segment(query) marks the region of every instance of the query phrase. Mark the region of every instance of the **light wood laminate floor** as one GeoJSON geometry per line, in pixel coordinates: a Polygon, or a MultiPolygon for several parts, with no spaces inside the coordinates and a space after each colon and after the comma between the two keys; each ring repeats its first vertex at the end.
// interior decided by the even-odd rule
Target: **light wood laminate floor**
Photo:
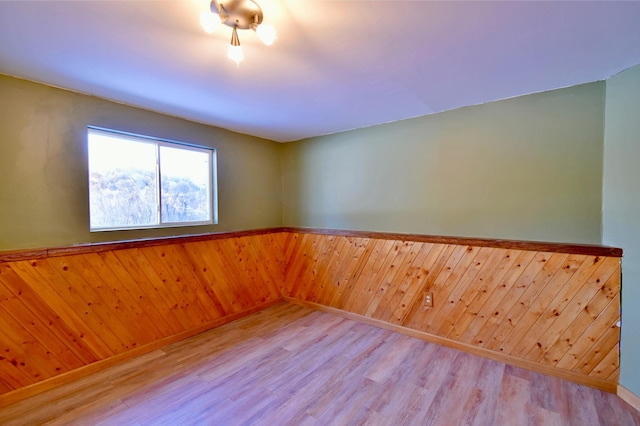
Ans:
{"type": "Polygon", "coordinates": [[[362,425],[640,425],[640,414],[617,396],[580,385],[520,369],[337,316],[284,303],[248,317],[126,362],[0,410],[0,425],[68,424],[91,425],[362,425]]]}

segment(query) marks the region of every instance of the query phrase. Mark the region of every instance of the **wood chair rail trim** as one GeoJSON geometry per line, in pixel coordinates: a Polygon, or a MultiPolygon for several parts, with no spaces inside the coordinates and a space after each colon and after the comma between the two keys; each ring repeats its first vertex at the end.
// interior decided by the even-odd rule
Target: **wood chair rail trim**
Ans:
{"type": "Polygon", "coordinates": [[[437,236],[422,234],[394,233],[329,229],[286,227],[276,227],[250,230],[152,238],[120,241],[81,244],[70,246],[47,248],[6,251],[0,251],[0,263],[7,262],[55,257],[77,254],[97,253],[107,251],[141,248],[172,244],[183,244],[187,243],[277,233],[301,233],[392,240],[487,247],[584,255],[618,257],[623,257],[623,252],[621,248],[597,245],[549,242],[527,241],[500,239],[474,238],[447,236],[437,236]]]}
{"type": "Polygon", "coordinates": [[[9,251],[0,251],[0,263],[7,262],[47,258],[79,254],[96,253],[107,251],[122,250],[136,248],[143,248],[163,245],[176,244],[184,244],[194,242],[208,241],[221,239],[238,238],[242,237],[269,234],[281,232],[285,228],[266,228],[252,230],[197,234],[180,236],[158,237],[144,239],[124,240],[109,242],[90,243],[59,247],[32,249],[9,251]]]}
{"type": "Polygon", "coordinates": [[[464,245],[482,247],[487,247],[536,251],[615,257],[622,257],[623,253],[621,248],[598,245],[534,241],[481,238],[473,238],[450,236],[439,236],[423,234],[396,233],[329,229],[285,227],[280,228],[281,232],[302,233],[340,236],[392,240],[419,242],[441,244],[464,245]]]}

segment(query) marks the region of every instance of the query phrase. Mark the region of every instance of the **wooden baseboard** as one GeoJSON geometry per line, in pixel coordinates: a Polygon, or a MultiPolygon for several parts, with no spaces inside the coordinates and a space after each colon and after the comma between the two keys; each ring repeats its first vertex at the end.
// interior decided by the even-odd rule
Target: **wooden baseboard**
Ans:
{"type": "Polygon", "coordinates": [[[11,404],[94,373],[101,371],[118,363],[124,361],[149,353],[171,344],[188,338],[225,324],[245,317],[275,305],[282,302],[282,298],[247,309],[243,311],[220,318],[196,328],[163,338],[153,342],[93,363],[84,366],[37,383],[13,391],[0,396],[0,408],[11,404]]]}
{"type": "Polygon", "coordinates": [[[424,332],[393,324],[330,307],[285,296],[285,301],[313,309],[337,315],[381,328],[386,329],[466,352],[518,367],[592,387],[611,393],[619,392],[619,388],[616,383],[597,378],[590,377],[570,371],[560,369],[492,351],[479,347],[456,341],[424,332]]]}
{"type": "Polygon", "coordinates": [[[621,385],[617,385],[617,395],[626,402],[640,412],[640,397],[621,385]]]}

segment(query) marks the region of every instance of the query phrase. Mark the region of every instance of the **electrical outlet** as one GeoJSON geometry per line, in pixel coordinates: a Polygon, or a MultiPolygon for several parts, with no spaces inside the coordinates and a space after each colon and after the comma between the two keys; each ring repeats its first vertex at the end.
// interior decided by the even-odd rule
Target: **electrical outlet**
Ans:
{"type": "Polygon", "coordinates": [[[424,301],[425,307],[433,307],[433,294],[429,292],[425,292],[424,295],[424,301]]]}

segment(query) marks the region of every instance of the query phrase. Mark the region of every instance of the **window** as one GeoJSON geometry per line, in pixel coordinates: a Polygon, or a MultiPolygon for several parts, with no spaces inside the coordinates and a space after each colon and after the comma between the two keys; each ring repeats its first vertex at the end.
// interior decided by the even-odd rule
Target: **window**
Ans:
{"type": "Polygon", "coordinates": [[[98,231],[211,224],[217,222],[215,166],[215,150],[96,128],[88,128],[89,195],[90,209],[90,231],[98,231]]]}

